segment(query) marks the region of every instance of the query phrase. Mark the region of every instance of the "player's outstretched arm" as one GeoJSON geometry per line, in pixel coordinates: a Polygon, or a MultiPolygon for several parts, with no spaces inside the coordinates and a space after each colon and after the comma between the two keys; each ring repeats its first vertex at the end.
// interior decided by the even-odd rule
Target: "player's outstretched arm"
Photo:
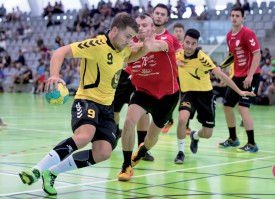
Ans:
{"type": "Polygon", "coordinates": [[[66,83],[61,79],[59,75],[60,69],[65,57],[72,57],[72,50],[70,46],[68,45],[61,47],[54,51],[50,61],[50,76],[45,85],[45,89],[46,93],[50,88],[52,91],[53,87],[54,85],[58,91],[58,82],[62,83],[65,86],[66,83]]]}
{"type": "Polygon", "coordinates": [[[257,95],[254,94],[256,93],[245,91],[240,90],[234,82],[224,73],[223,73],[219,67],[217,67],[212,70],[212,71],[216,77],[217,77],[224,82],[224,83],[230,87],[241,96],[249,96],[253,97],[257,95]]]}

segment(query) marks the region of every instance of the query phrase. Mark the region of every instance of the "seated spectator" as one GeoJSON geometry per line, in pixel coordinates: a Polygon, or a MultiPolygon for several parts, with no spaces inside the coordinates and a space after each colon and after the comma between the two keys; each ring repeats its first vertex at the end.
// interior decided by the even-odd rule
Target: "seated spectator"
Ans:
{"type": "Polygon", "coordinates": [[[265,48],[262,52],[261,56],[260,67],[261,67],[265,64],[265,60],[267,59],[271,59],[271,55],[269,49],[270,48],[265,48]]]}
{"type": "Polygon", "coordinates": [[[33,78],[32,75],[32,71],[29,66],[21,66],[21,69],[19,74],[15,76],[15,78],[14,83],[16,84],[20,84],[20,85],[29,83],[31,82],[33,78]]]}
{"type": "Polygon", "coordinates": [[[5,51],[7,46],[5,45],[7,45],[6,42],[5,32],[4,31],[0,31],[0,53],[4,51],[5,51]]]}
{"type": "Polygon", "coordinates": [[[24,67],[25,63],[25,59],[23,51],[20,49],[19,51],[19,55],[17,61],[16,59],[15,63],[21,63],[24,67]]]}
{"type": "Polygon", "coordinates": [[[33,81],[34,87],[33,92],[34,90],[34,94],[39,94],[43,92],[44,90],[44,86],[46,79],[45,74],[46,70],[45,65],[40,59],[40,62],[34,75],[33,81]]]}
{"type": "Polygon", "coordinates": [[[6,67],[3,69],[4,77],[3,85],[4,89],[4,92],[12,92],[13,90],[14,85],[13,84],[14,80],[13,82],[13,78],[17,73],[17,71],[13,63],[10,64],[6,67]]]}
{"type": "Polygon", "coordinates": [[[275,58],[273,58],[271,62],[272,66],[272,69],[269,74],[272,78],[272,82],[268,89],[268,93],[269,103],[271,106],[273,102],[274,104],[273,100],[275,92],[275,58]]]}
{"type": "Polygon", "coordinates": [[[242,5],[240,1],[241,0],[236,0],[236,3],[232,6],[235,7],[242,7],[242,5]]]}

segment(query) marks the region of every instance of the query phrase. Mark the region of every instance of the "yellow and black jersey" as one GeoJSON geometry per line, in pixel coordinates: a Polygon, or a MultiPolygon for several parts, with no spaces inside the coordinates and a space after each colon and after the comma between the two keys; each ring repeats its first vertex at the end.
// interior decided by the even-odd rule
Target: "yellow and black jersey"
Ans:
{"type": "Polygon", "coordinates": [[[79,87],[75,97],[75,99],[87,99],[103,105],[111,105],[113,100],[116,89],[123,64],[124,60],[129,56],[131,52],[127,46],[123,51],[117,52],[111,43],[107,35],[100,35],[94,38],[88,39],[83,41],[70,44],[74,58],[82,58],[81,62],[80,73],[80,77],[81,79],[79,87]]]}
{"type": "Polygon", "coordinates": [[[209,71],[210,71],[216,67],[216,66],[212,61],[209,56],[208,56],[203,52],[202,51],[197,49],[193,55],[189,57],[188,57],[184,55],[184,51],[179,52],[176,56],[177,60],[178,60],[184,63],[184,66],[180,67],[178,67],[179,77],[181,90],[182,92],[193,91],[207,91],[212,90],[212,88],[209,71]]]}

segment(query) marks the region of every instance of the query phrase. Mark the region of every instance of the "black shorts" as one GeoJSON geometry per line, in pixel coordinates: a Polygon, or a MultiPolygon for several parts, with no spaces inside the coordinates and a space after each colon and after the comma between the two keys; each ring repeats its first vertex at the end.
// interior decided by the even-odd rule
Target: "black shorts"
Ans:
{"type": "MultiPolygon", "coordinates": [[[[224,106],[235,107],[237,103],[241,106],[250,108],[249,107],[252,102],[253,97],[242,97],[232,89],[231,88],[227,86],[227,88],[224,100],[224,106]]],[[[253,77],[252,84],[251,82],[251,87],[247,89],[244,89],[243,85],[243,81],[244,81],[246,77],[233,77],[232,79],[238,87],[240,89],[244,91],[252,91],[255,93],[257,93],[258,87],[259,86],[260,74],[255,74],[253,77]]]]}
{"type": "Polygon", "coordinates": [[[195,113],[197,110],[197,118],[200,123],[205,127],[212,128],[215,126],[215,114],[216,96],[214,95],[212,90],[210,91],[196,91],[182,92],[181,95],[181,99],[179,107],[179,111],[184,110],[188,110],[190,113],[190,119],[193,119],[195,113]]]}
{"type": "Polygon", "coordinates": [[[88,124],[92,125],[96,127],[96,131],[94,136],[92,140],[90,141],[93,142],[99,140],[104,140],[108,141],[111,145],[113,147],[115,142],[116,136],[116,125],[114,119],[113,106],[108,106],[99,104],[95,102],[88,100],[75,99],[75,100],[72,106],[71,113],[72,114],[71,125],[73,132],[79,127],[84,124],[88,124]]]}
{"type": "Polygon", "coordinates": [[[154,123],[160,128],[162,128],[172,116],[174,110],[178,102],[179,97],[179,93],[178,91],[175,93],[171,95],[166,95],[159,99],[140,91],[135,91],[130,101],[130,104],[136,104],[138,105],[148,112],[151,113],[154,123]]]}
{"type": "Polygon", "coordinates": [[[114,107],[114,112],[120,112],[124,104],[128,104],[131,96],[135,90],[135,88],[131,81],[129,77],[130,75],[126,72],[123,70],[122,70],[117,88],[116,89],[116,90],[113,103],[114,107]]]}

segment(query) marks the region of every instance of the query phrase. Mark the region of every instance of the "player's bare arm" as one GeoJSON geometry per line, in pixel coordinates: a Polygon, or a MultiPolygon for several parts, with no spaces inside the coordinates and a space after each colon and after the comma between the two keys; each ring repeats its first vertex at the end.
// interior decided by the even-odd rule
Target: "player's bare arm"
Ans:
{"type": "Polygon", "coordinates": [[[252,97],[257,96],[252,92],[244,91],[240,90],[234,82],[224,73],[223,73],[219,67],[217,67],[213,69],[212,72],[217,77],[226,84],[230,87],[241,96],[250,96],[252,97]]]}
{"type": "Polygon", "coordinates": [[[55,86],[58,91],[58,82],[62,83],[65,87],[66,83],[60,77],[59,75],[60,69],[65,57],[72,57],[72,50],[70,46],[68,45],[58,48],[56,51],[55,50],[51,58],[50,65],[50,76],[46,83],[45,88],[46,93],[48,90],[49,89],[53,90],[53,85],[55,85],[55,86]]]}
{"type": "Polygon", "coordinates": [[[248,88],[251,87],[251,83],[253,79],[253,76],[256,70],[259,65],[261,57],[261,55],[260,50],[255,52],[254,51],[253,55],[251,67],[248,74],[243,83],[244,87],[244,88],[248,88]]]}

